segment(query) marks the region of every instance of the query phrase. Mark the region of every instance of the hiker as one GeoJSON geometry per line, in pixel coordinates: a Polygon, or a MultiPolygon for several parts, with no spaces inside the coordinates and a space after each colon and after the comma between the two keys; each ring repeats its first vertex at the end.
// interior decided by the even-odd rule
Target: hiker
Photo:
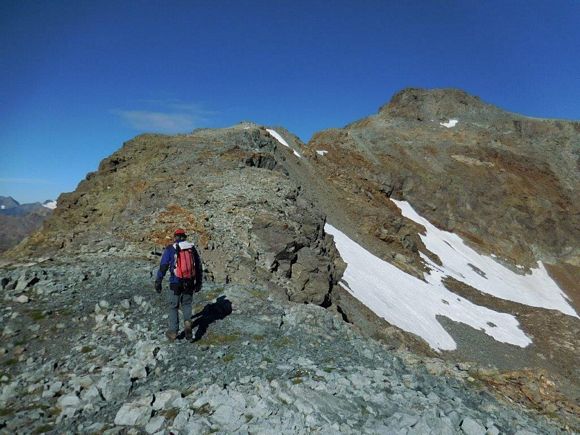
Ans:
{"type": "Polygon", "coordinates": [[[164,249],[155,283],[155,291],[160,294],[162,290],[162,281],[167,271],[170,271],[169,290],[167,300],[169,312],[169,326],[165,336],[172,341],[177,338],[179,329],[179,307],[183,312],[185,339],[192,341],[192,301],[193,293],[201,290],[202,280],[202,270],[200,257],[194,245],[186,240],[187,236],[183,229],[177,229],[174,233],[174,243],[169,245],[164,249]]]}

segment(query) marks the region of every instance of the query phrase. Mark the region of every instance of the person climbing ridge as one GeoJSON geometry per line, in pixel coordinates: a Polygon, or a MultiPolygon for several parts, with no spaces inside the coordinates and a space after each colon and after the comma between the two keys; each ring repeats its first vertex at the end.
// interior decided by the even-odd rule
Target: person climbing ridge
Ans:
{"type": "Polygon", "coordinates": [[[155,282],[155,289],[157,293],[162,293],[162,280],[169,269],[170,274],[169,281],[169,291],[167,297],[169,320],[168,328],[165,334],[168,339],[173,341],[178,337],[179,325],[179,307],[183,311],[184,329],[184,334],[187,341],[192,341],[192,303],[193,293],[201,291],[202,279],[202,269],[200,256],[193,243],[187,241],[187,235],[184,229],[177,229],[174,233],[174,242],[166,247],[161,258],[160,265],[155,282]]]}

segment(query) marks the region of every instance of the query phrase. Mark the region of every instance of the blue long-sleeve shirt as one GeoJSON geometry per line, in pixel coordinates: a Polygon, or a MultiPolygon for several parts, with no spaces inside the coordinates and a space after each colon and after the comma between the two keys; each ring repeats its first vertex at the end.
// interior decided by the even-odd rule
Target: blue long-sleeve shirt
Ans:
{"type": "MultiPolygon", "coordinates": [[[[172,284],[178,284],[181,280],[174,274],[175,266],[175,259],[176,249],[173,243],[165,248],[160,261],[160,266],[157,275],[157,280],[162,281],[168,270],[170,274],[169,279],[170,286],[172,284]]],[[[196,290],[197,291],[201,290],[202,278],[202,268],[201,259],[198,252],[194,246],[192,247],[195,262],[196,290]]]]}
{"type": "Polygon", "coordinates": [[[175,256],[176,250],[173,244],[167,246],[164,250],[160,261],[160,265],[159,269],[157,273],[157,280],[162,280],[169,269],[170,275],[169,280],[170,284],[176,284],[179,282],[179,278],[174,274],[175,266],[175,256]]]}

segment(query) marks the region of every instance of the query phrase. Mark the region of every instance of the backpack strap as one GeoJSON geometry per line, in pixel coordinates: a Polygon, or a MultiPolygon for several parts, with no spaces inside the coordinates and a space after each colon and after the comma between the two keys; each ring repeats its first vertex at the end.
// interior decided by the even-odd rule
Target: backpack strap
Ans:
{"type": "Polygon", "coordinates": [[[177,262],[179,257],[179,253],[181,249],[179,245],[179,243],[176,243],[173,245],[175,250],[174,259],[174,270],[177,269],[177,262]]]}

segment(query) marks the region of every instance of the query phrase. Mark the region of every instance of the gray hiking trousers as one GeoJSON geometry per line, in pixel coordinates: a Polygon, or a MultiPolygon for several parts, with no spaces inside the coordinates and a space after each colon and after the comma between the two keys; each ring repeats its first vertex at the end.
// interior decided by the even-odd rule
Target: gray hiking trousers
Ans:
{"type": "Polygon", "coordinates": [[[171,290],[167,292],[167,301],[169,320],[168,330],[173,331],[177,333],[179,330],[179,308],[181,307],[183,314],[183,320],[186,321],[191,320],[192,314],[192,301],[193,295],[184,293],[180,294],[176,294],[171,290]]]}

